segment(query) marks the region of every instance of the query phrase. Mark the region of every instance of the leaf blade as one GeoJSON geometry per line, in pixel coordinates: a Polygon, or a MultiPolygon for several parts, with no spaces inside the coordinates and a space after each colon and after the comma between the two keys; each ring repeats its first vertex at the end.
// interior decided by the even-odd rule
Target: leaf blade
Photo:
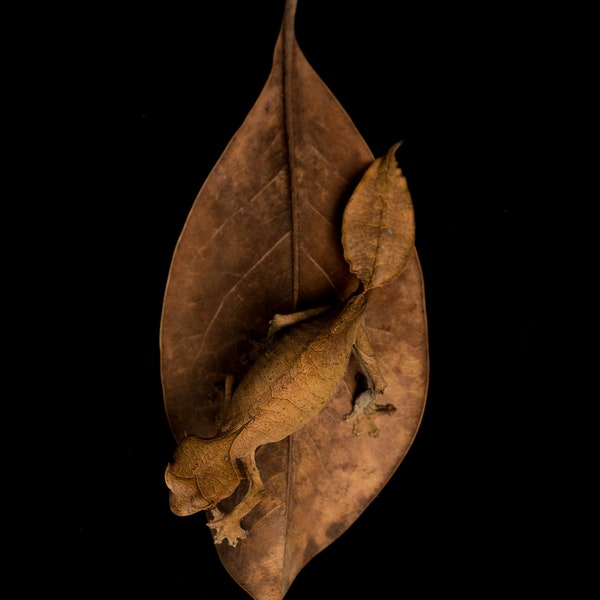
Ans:
{"type": "MultiPolygon", "coordinates": [[[[209,438],[216,433],[215,410],[220,384],[230,372],[241,380],[256,351],[252,340],[263,336],[272,314],[335,301],[347,295],[358,284],[343,257],[340,224],[349,190],[374,160],[370,150],[344,110],[305,59],[293,36],[293,2],[290,3],[275,47],[272,70],[259,98],[206,180],[193,205],[176,247],[166,288],[161,327],[161,370],[167,415],[176,439],[180,441],[186,432],[209,438]]],[[[243,523],[251,535],[234,548],[223,544],[216,547],[225,569],[255,600],[276,600],[283,597],[304,565],[346,530],[387,482],[412,442],[423,410],[427,375],[427,357],[424,307],[420,271],[415,252],[400,279],[384,291],[373,289],[367,319],[375,348],[382,357],[391,398],[401,397],[399,415],[386,420],[379,440],[356,438],[341,417],[349,412],[356,383],[357,363],[352,363],[334,399],[310,425],[281,442],[264,446],[257,451],[257,462],[266,487],[265,497],[243,523]],[[396,367],[400,357],[420,368],[407,379],[396,367]],[[405,336],[402,354],[395,353],[389,337],[405,336]],[[383,313],[393,324],[378,322],[383,313]],[[323,511],[323,497],[332,506],[323,511]],[[406,320],[415,326],[408,333],[406,320]]]]}

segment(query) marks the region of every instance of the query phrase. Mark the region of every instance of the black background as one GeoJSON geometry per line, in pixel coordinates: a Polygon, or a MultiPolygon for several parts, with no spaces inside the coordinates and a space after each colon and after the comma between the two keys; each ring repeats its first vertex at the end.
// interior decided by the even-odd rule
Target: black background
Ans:
{"type": "MultiPolygon", "coordinates": [[[[32,93],[23,94],[27,121],[34,129],[19,142],[40,159],[35,187],[29,189],[38,202],[35,224],[48,238],[31,265],[38,296],[48,308],[39,318],[49,330],[36,344],[44,406],[26,421],[42,425],[34,446],[49,475],[34,485],[32,516],[40,517],[45,528],[33,530],[23,560],[51,567],[22,582],[82,598],[94,593],[124,593],[137,598],[152,592],[190,599],[248,597],[220,565],[202,514],[182,519],[170,513],[163,472],[175,446],[164,411],[159,366],[159,332],[163,293],[176,241],[200,186],[259,95],[268,75],[283,8],[283,0],[187,5],[93,6],[84,12],[38,14],[25,39],[39,42],[23,77],[32,93]]],[[[412,193],[417,218],[417,246],[424,274],[430,341],[431,378],[425,415],[417,438],[392,480],[354,525],[301,571],[286,598],[423,597],[437,590],[476,597],[538,586],[538,572],[529,559],[539,546],[552,547],[534,491],[545,482],[538,464],[539,448],[522,453],[523,442],[532,434],[524,416],[541,410],[544,400],[539,389],[540,349],[545,340],[539,287],[545,279],[542,176],[534,157],[541,129],[536,111],[552,58],[529,46],[532,21],[496,10],[475,16],[449,5],[416,8],[382,0],[354,4],[340,1],[300,0],[296,22],[298,42],[313,67],[345,108],[376,156],[403,139],[398,158],[412,193]]]]}

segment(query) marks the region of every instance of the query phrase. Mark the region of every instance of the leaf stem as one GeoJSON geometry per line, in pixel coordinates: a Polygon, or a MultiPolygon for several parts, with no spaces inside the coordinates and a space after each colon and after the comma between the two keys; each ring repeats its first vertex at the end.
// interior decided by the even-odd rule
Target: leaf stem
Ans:
{"type": "Polygon", "coordinates": [[[292,257],[292,311],[296,311],[298,307],[300,280],[300,228],[298,191],[294,174],[296,173],[296,157],[294,152],[295,140],[295,130],[293,82],[295,58],[295,53],[297,46],[295,35],[295,16],[297,4],[297,0],[286,0],[282,28],[283,74],[283,81],[284,129],[286,140],[289,167],[288,176],[290,189],[291,209],[292,257]]]}

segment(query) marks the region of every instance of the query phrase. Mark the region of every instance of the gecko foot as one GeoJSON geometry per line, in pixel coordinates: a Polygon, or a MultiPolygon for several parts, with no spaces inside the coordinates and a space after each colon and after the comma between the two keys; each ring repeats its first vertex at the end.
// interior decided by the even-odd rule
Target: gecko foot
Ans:
{"type": "Polygon", "coordinates": [[[382,405],[375,402],[379,394],[372,393],[371,389],[359,394],[355,401],[352,412],[344,416],[344,420],[353,424],[353,434],[358,436],[368,432],[370,437],[378,437],[380,432],[375,422],[376,417],[381,414],[391,415],[397,408],[391,404],[382,405]]]}
{"type": "Polygon", "coordinates": [[[234,518],[230,515],[226,514],[215,508],[210,511],[213,518],[207,522],[207,526],[215,531],[213,538],[215,544],[221,544],[226,538],[230,546],[235,547],[238,541],[247,537],[247,532],[242,528],[238,519],[234,518]]]}

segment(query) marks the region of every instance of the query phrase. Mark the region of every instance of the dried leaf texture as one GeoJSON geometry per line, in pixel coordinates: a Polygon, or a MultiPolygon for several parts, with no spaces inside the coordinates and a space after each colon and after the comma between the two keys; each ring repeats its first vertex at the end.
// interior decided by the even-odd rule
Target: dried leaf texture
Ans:
{"type": "MultiPolygon", "coordinates": [[[[286,4],[282,28],[275,47],[272,70],[258,100],[216,164],[194,202],[175,250],[166,288],[161,327],[161,367],[166,413],[177,442],[187,433],[210,438],[216,433],[215,413],[224,380],[231,372],[240,380],[255,357],[272,315],[335,301],[347,296],[358,284],[343,256],[340,227],[343,210],[355,184],[373,161],[370,150],[339,103],[308,64],[296,42],[293,29],[295,0],[286,4]]],[[[233,578],[256,600],[281,600],[303,566],[351,525],[390,478],[405,455],[419,427],[425,401],[428,375],[427,333],[422,278],[417,256],[413,249],[403,274],[386,288],[372,290],[366,320],[388,386],[385,395],[399,410],[382,420],[380,437],[355,436],[343,417],[351,410],[358,366],[353,361],[335,397],[318,417],[284,441],[260,447],[256,461],[267,489],[262,500],[243,522],[250,535],[233,548],[224,543],[216,547],[222,562],[233,578]]]]}

